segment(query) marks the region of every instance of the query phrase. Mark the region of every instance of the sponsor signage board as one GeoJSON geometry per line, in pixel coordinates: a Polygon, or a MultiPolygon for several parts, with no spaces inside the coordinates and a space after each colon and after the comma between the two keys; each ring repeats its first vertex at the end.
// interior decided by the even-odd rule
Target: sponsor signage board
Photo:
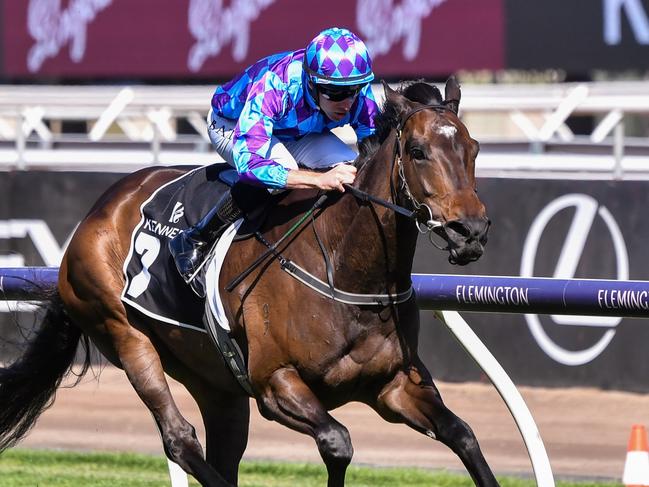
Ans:
{"type": "Polygon", "coordinates": [[[461,69],[499,69],[503,67],[503,29],[502,0],[417,0],[406,2],[394,0],[369,0],[310,2],[307,10],[301,0],[232,0],[226,3],[214,0],[188,0],[176,2],[160,2],[153,0],[27,0],[3,3],[2,27],[5,75],[14,78],[60,77],[75,78],[173,78],[227,79],[262,57],[279,52],[303,48],[322,29],[332,26],[348,27],[365,40],[373,56],[377,73],[381,76],[418,76],[452,72],[461,69]]]}
{"type": "Polygon", "coordinates": [[[443,77],[460,70],[562,69],[580,76],[596,69],[645,71],[649,66],[649,0],[588,0],[523,2],[516,0],[331,0],[327,2],[310,2],[307,11],[301,0],[187,0],[175,2],[148,0],[26,0],[0,2],[0,72],[5,79],[138,80],[195,80],[221,82],[227,80],[260,58],[274,53],[301,48],[321,30],[334,25],[349,28],[365,40],[372,54],[377,75],[384,78],[443,77]]]}

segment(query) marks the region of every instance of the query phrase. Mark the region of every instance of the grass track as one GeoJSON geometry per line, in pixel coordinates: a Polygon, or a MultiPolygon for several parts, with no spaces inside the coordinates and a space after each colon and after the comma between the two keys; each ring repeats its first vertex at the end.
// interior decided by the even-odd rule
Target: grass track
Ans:
{"type": "MultiPolygon", "coordinates": [[[[125,453],[75,453],[55,451],[15,449],[5,452],[0,458],[0,486],[5,487],[159,487],[170,485],[166,462],[164,457],[125,453]]],[[[419,469],[389,468],[376,468],[353,466],[348,469],[346,486],[351,487],[469,487],[473,484],[468,476],[444,472],[419,469]]],[[[243,463],[240,470],[240,487],[321,487],[326,485],[326,474],[324,466],[308,464],[297,464],[253,461],[243,463]]],[[[619,487],[620,482],[557,482],[557,487],[619,487]]],[[[534,480],[509,477],[499,477],[502,487],[535,487],[534,480]]],[[[190,486],[195,487],[200,485],[192,479],[190,486]]]]}

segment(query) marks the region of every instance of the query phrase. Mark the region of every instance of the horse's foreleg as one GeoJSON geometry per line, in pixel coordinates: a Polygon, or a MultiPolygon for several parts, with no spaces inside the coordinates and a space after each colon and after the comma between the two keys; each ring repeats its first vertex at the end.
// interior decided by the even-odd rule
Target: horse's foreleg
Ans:
{"type": "Polygon", "coordinates": [[[353,450],[348,430],[331,416],[295,370],[291,368],[284,368],[275,372],[266,385],[259,400],[261,413],[268,419],[274,420],[292,429],[309,435],[315,439],[319,451],[328,470],[328,487],[344,487],[345,474],[347,467],[351,461],[353,450]]]}
{"type": "Polygon", "coordinates": [[[182,416],[173,399],[166,380],[160,358],[149,338],[145,334],[130,326],[113,323],[106,326],[112,330],[115,347],[118,353],[123,367],[136,392],[152,413],[160,431],[166,455],[199,481],[202,485],[223,487],[232,486],[203,459],[203,452],[192,425],[182,416]]]}
{"type": "Polygon", "coordinates": [[[499,485],[485,459],[481,451],[474,433],[468,425],[445,406],[438,391],[432,382],[423,381],[415,368],[408,373],[400,372],[380,393],[374,406],[381,416],[391,422],[403,422],[415,430],[443,443],[456,453],[464,464],[477,486],[495,486],[499,485]]]}

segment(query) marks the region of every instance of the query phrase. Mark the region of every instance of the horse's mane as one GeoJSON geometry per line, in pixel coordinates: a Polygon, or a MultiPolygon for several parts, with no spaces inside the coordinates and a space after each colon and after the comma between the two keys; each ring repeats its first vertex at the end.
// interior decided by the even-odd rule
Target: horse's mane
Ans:
{"type": "MultiPolygon", "coordinates": [[[[372,135],[364,139],[358,144],[359,152],[359,156],[356,162],[357,167],[360,167],[372,157],[387,137],[392,129],[397,127],[400,120],[400,115],[397,107],[386,99],[375,119],[376,132],[372,135]]],[[[421,80],[403,83],[396,91],[410,100],[416,102],[423,104],[441,104],[443,100],[442,96],[438,88],[421,80]]]]}

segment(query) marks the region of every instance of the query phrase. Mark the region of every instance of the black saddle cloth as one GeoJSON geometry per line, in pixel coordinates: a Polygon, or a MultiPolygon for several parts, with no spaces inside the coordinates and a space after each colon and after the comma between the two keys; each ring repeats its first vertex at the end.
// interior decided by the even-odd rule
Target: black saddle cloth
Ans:
{"type": "Polygon", "coordinates": [[[183,230],[196,223],[216,204],[220,197],[236,180],[236,171],[226,164],[216,164],[196,169],[158,188],[141,208],[142,220],[134,230],[131,240],[131,247],[124,265],[126,282],[122,295],[123,302],[148,316],[168,323],[203,330],[204,300],[198,297],[182,279],[176,269],[168,249],[168,241],[183,230]]]}

